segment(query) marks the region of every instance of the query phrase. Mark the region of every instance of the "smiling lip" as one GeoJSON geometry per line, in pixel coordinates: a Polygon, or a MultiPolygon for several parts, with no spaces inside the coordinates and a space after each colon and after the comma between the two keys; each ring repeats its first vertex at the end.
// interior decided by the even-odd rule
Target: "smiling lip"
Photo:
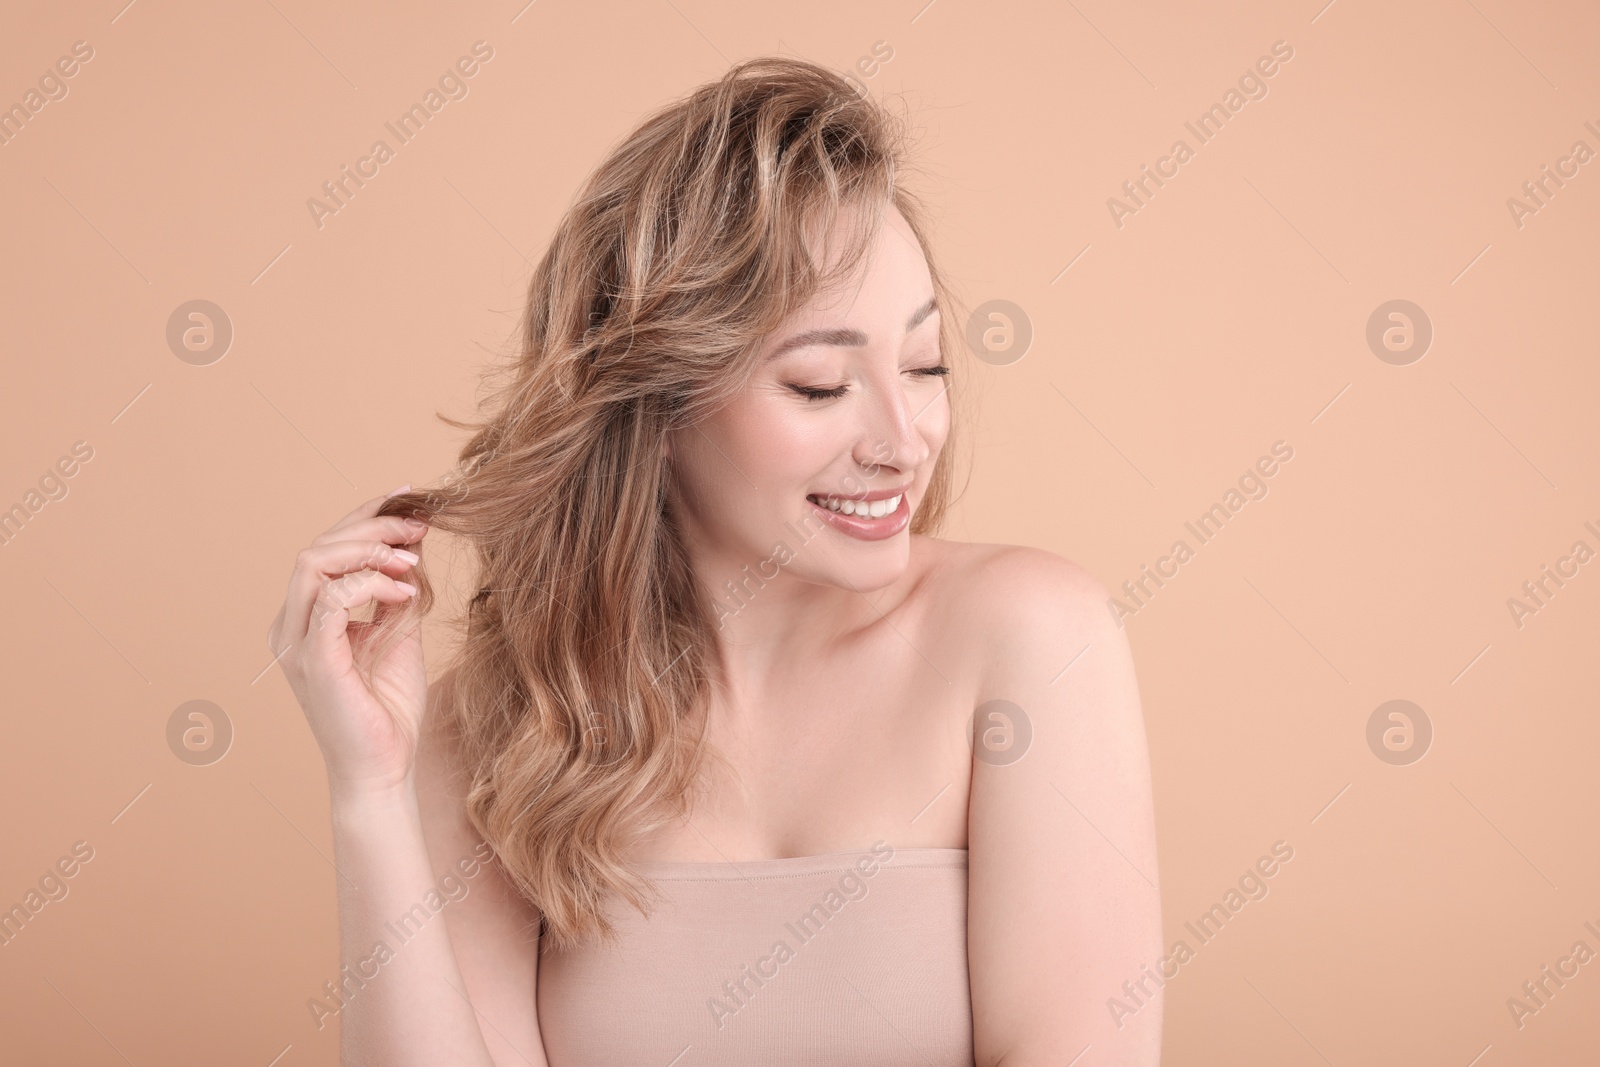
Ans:
{"type": "Polygon", "coordinates": [[[911,487],[910,483],[903,486],[872,490],[864,493],[836,494],[811,494],[811,496],[822,497],[836,496],[840,499],[846,499],[869,502],[886,499],[905,493],[911,487]]]}
{"type": "Polygon", "coordinates": [[[876,519],[866,515],[849,515],[837,512],[809,497],[808,502],[828,523],[841,532],[861,540],[872,541],[883,540],[896,535],[909,526],[911,511],[908,495],[909,485],[896,489],[875,490],[859,495],[853,494],[842,499],[868,503],[900,496],[896,509],[876,519]]]}

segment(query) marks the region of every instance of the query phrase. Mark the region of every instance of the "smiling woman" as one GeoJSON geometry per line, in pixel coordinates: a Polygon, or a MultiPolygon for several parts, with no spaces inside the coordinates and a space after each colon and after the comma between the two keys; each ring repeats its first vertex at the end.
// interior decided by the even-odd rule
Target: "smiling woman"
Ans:
{"type": "Polygon", "coordinates": [[[512,1064],[924,1064],[1023,1067],[1071,1062],[1094,1046],[1098,1062],[1157,1063],[1160,993],[1119,1030],[1103,1006],[1127,975],[1161,952],[1149,769],[1132,659],[1099,582],[1071,562],[1032,548],[952,542],[934,536],[952,497],[959,304],[933,263],[926,212],[905,187],[907,127],[833,71],[794,58],[751,59],[648,118],[599,165],[562,219],[532,277],[521,348],[474,426],[449,494],[406,488],[358,507],[302,552],[271,635],[329,767],[344,943],[363,954],[442,862],[484,839],[495,850],[477,891],[415,937],[341,1015],[345,1062],[512,1064]],[[418,628],[434,599],[417,548],[431,528],[462,536],[478,566],[459,651],[429,687],[418,628]],[[372,622],[351,622],[350,611],[372,602],[372,622]]]}

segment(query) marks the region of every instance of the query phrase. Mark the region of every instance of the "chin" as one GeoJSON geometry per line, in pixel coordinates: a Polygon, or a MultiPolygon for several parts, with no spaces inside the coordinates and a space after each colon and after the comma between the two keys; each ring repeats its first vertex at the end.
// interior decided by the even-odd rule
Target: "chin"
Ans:
{"type": "Polygon", "coordinates": [[[861,517],[833,514],[808,502],[803,513],[790,515],[781,525],[781,547],[775,547],[775,555],[759,573],[764,577],[774,577],[768,572],[779,568],[804,581],[864,592],[881,589],[894,583],[908,571],[911,555],[910,508],[907,502],[896,509],[898,514],[861,517]]]}
{"type": "Polygon", "coordinates": [[[910,561],[909,534],[904,533],[890,539],[873,542],[859,542],[840,537],[836,539],[848,543],[832,545],[825,557],[817,559],[815,571],[807,577],[811,580],[863,593],[879,590],[891,585],[906,574],[910,561]]]}

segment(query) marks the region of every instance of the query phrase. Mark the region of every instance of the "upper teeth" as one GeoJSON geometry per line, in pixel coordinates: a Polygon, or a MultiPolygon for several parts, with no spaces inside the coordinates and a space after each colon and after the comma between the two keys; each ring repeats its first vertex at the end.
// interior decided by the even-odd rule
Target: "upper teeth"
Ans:
{"type": "Polygon", "coordinates": [[[820,505],[826,507],[833,511],[849,515],[861,515],[873,518],[878,518],[897,511],[901,500],[901,493],[892,497],[871,502],[831,496],[820,496],[812,498],[820,505]]]}

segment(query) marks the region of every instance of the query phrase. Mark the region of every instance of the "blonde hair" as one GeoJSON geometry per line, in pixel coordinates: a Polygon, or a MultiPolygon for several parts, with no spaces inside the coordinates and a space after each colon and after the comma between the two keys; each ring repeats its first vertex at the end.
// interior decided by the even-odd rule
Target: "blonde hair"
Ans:
{"type": "MultiPolygon", "coordinates": [[[[623,860],[631,843],[688,814],[705,751],[703,714],[715,650],[713,618],[697,588],[668,501],[670,462],[662,456],[665,436],[714,412],[747,385],[760,342],[814,295],[848,276],[893,203],[927,252],[925,213],[895,178],[905,170],[907,124],[829,69],[789,57],[748,60],[645,119],[593,172],[562,219],[532,276],[520,344],[477,422],[443,421],[474,432],[445,486],[391,497],[380,514],[415,516],[466,539],[477,567],[477,592],[456,622],[466,628],[439,716],[468,787],[466,807],[512,883],[543,916],[545,936],[565,947],[587,935],[616,936],[603,905],[614,892],[644,912],[651,885],[623,860]],[[831,233],[850,205],[859,206],[832,271],[812,257],[811,240],[831,233]]],[[[935,531],[952,493],[952,454],[944,448],[910,529],[935,531]]],[[[407,607],[381,612],[375,646],[380,651],[433,605],[433,592],[421,565],[411,579],[420,589],[407,607]]],[[[951,295],[930,260],[946,354],[959,342],[951,295]]]]}

